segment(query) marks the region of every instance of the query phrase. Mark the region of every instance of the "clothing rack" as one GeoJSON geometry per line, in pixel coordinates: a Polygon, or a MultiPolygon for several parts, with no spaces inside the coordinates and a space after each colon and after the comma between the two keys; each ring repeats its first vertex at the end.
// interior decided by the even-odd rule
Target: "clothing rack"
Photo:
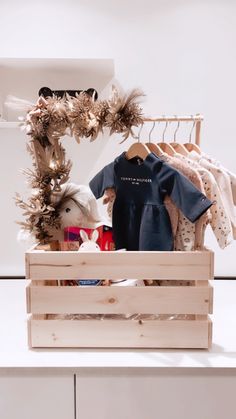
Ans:
{"type": "Polygon", "coordinates": [[[165,116],[165,115],[154,117],[146,117],[142,120],[145,122],[167,122],[165,123],[172,122],[191,122],[191,121],[195,123],[195,145],[196,143],[199,147],[200,146],[200,142],[201,124],[204,119],[202,115],[201,114],[197,114],[195,115],[179,116],[175,115],[171,116],[165,116]]]}

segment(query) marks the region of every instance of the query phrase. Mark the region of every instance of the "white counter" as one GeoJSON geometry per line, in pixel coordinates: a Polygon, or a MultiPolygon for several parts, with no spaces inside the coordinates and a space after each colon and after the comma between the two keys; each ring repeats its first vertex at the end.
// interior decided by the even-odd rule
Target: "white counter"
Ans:
{"type": "Polygon", "coordinates": [[[131,367],[142,368],[158,368],[162,367],[183,368],[236,368],[236,281],[224,281],[218,280],[214,282],[214,304],[213,327],[213,345],[211,350],[113,350],[45,349],[29,349],[27,343],[27,322],[25,290],[28,281],[22,280],[0,280],[0,334],[1,338],[0,357],[0,368],[70,368],[74,369],[93,368],[127,368],[131,367]]]}
{"type": "Polygon", "coordinates": [[[163,419],[235,419],[236,351],[236,307],[235,303],[236,281],[214,281],[215,297],[213,322],[213,345],[211,350],[72,350],[44,349],[30,350],[27,345],[27,320],[25,298],[25,287],[28,282],[21,280],[1,280],[0,285],[0,415],[1,419],[55,419],[111,419],[155,419],[159,417],[163,419]]]}

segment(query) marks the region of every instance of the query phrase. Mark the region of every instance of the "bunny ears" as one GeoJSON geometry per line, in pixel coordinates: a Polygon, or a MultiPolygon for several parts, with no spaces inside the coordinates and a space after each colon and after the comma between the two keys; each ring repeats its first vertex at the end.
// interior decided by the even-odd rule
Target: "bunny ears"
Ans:
{"type": "Polygon", "coordinates": [[[91,235],[91,237],[90,239],[88,235],[84,230],[80,230],[80,235],[84,243],[85,242],[86,242],[90,240],[96,243],[99,236],[99,234],[97,230],[94,230],[91,235]]]}

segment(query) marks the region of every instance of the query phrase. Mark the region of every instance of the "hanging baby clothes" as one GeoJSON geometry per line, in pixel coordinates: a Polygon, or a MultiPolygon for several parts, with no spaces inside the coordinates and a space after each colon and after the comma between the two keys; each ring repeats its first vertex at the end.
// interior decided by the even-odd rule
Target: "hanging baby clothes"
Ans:
{"type": "MultiPolygon", "coordinates": [[[[179,251],[192,251],[201,248],[202,243],[197,241],[197,237],[202,237],[202,232],[205,224],[207,224],[210,219],[210,215],[209,210],[207,211],[194,223],[188,220],[180,210],[178,210],[178,217],[177,228],[174,235],[174,250],[179,251]]],[[[168,155],[167,153],[163,153],[161,159],[180,172],[190,180],[195,186],[198,189],[203,193],[205,192],[203,184],[200,176],[198,172],[185,162],[173,156],[168,155]]]]}
{"type": "Polygon", "coordinates": [[[189,156],[193,160],[198,162],[201,166],[205,168],[211,173],[212,173],[219,187],[224,204],[225,208],[230,219],[233,233],[233,236],[236,240],[236,217],[234,211],[234,207],[233,198],[230,181],[229,175],[225,172],[213,164],[208,161],[203,157],[201,155],[197,154],[191,152],[189,156]]]}
{"type": "MultiPolygon", "coordinates": [[[[196,162],[186,156],[176,153],[175,156],[181,160],[184,161],[197,170],[200,175],[202,179],[206,196],[215,203],[210,209],[211,214],[210,225],[218,243],[219,247],[223,249],[231,243],[232,239],[232,230],[230,220],[226,211],[224,205],[219,188],[215,179],[213,175],[206,169],[201,166],[196,162]]],[[[204,226],[201,237],[196,237],[197,243],[202,242],[201,247],[203,247],[204,243],[204,236],[206,225],[204,226]]]]}
{"type": "Polygon", "coordinates": [[[236,218],[232,191],[230,179],[229,175],[222,168],[218,167],[209,161],[201,155],[190,152],[189,157],[198,162],[201,166],[205,168],[212,173],[219,187],[224,204],[226,210],[231,222],[232,230],[233,234],[233,238],[236,239],[236,218]]]}
{"type": "Polygon", "coordinates": [[[236,205],[236,174],[232,172],[221,164],[220,162],[212,157],[211,157],[204,153],[202,153],[203,157],[211,163],[218,167],[229,175],[230,180],[231,190],[232,192],[234,205],[236,205]]]}
{"type": "MultiPolygon", "coordinates": [[[[172,231],[172,233],[174,240],[174,250],[178,250],[175,247],[175,239],[177,232],[179,220],[179,210],[168,195],[167,194],[164,198],[164,204],[167,210],[170,219],[172,231]]],[[[113,205],[115,200],[116,194],[114,189],[113,188],[109,188],[105,190],[103,200],[103,204],[108,204],[107,207],[107,214],[110,221],[112,220],[113,205]]],[[[205,214],[198,220],[197,220],[196,224],[203,218],[205,214]]],[[[193,222],[191,225],[194,226],[193,222]]],[[[189,223],[191,222],[187,220],[189,223]]],[[[208,209],[207,212],[209,211],[208,209]]],[[[180,249],[183,250],[185,249],[180,249]]]]}
{"type": "Polygon", "coordinates": [[[230,179],[231,189],[232,192],[234,205],[236,205],[236,174],[232,172],[221,164],[222,163],[214,158],[215,157],[208,156],[208,154],[201,152],[202,157],[203,157],[215,166],[222,170],[224,172],[228,174],[230,179]]]}
{"type": "Polygon", "coordinates": [[[202,156],[211,163],[218,167],[220,169],[224,172],[227,173],[230,179],[231,189],[233,200],[234,205],[236,205],[236,174],[235,174],[223,166],[220,162],[213,158],[202,152],[202,156]]]}
{"type": "Polygon", "coordinates": [[[107,188],[114,188],[116,193],[116,197],[113,208],[113,230],[116,249],[124,248],[128,250],[164,250],[168,251],[173,250],[173,242],[172,231],[169,216],[163,202],[165,195],[169,195],[177,206],[191,222],[195,222],[213,203],[203,194],[184,176],[179,172],[164,162],[151,152],[142,162],[138,159],[127,160],[124,152],[111,163],[104,167],[91,181],[89,185],[96,198],[103,196],[104,192],[107,188]]]}

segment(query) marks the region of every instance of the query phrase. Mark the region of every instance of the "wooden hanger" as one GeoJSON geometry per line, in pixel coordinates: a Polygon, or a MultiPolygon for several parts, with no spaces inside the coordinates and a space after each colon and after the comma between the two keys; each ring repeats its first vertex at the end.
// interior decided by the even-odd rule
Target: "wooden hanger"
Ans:
{"type": "MultiPolygon", "coordinates": [[[[143,121],[146,122],[167,122],[163,134],[163,138],[164,136],[168,122],[177,121],[178,123],[174,136],[174,142],[166,143],[163,141],[158,144],[159,149],[154,150],[154,146],[149,147],[149,143],[145,144],[156,154],[160,153],[160,148],[164,153],[164,151],[168,153],[173,155],[177,152],[185,156],[188,156],[189,152],[193,150],[199,154],[201,154],[201,150],[199,146],[200,142],[201,121],[203,121],[203,117],[199,114],[194,115],[178,117],[177,115],[171,116],[165,117],[167,116],[161,116],[154,118],[144,118],[143,121]],[[180,122],[188,122],[193,121],[194,123],[192,127],[190,135],[190,139],[188,143],[182,144],[176,141],[176,133],[179,128],[180,122]],[[191,134],[194,127],[196,127],[195,132],[195,141],[193,144],[191,141],[191,134]],[[171,149],[169,146],[172,146],[172,151],[171,149]]],[[[152,144],[154,142],[149,142],[152,144]]]]}
{"type": "Polygon", "coordinates": [[[201,150],[199,146],[196,144],[191,142],[192,132],[196,124],[196,122],[194,119],[193,125],[190,132],[189,137],[189,142],[185,143],[184,146],[188,151],[189,152],[194,151],[198,153],[199,154],[201,154],[201,150]]]}
{"type": "Polygon", "coordinates": [[[173,148],[175,151],[175,152],[180,154],[184,156],[187,156],[188,154],[188,152],[183,144],[174,142],[170,143],[173,148]]]}
{"type": "Polygon", "coordinates": [[[197,144],[193,143],[186,143],[184,144],[185,150],[186,148],[188,152],[195,151],[199,154],[201,154],[201,150],[200,148],[197,144]]]}
{"type": "MultiPolygon", "coordinates": [[[[184,146],[184,145],[178,142],[176,142],[176,137],[178,129],[179,131],[180,121],[178,121],[178,123],[174,133],[174,141],[170,143],[170,144],[175,151],[176,152],[184,156],[187,156],[188,154],[188,152],[184,146]]],[[[176,117],[177,119],[177,116],[176,117]]]]}
{"type": "Polygon", "coordinates": [[[155,154],[159,157],[161,157],[163,155],[163,151],[162,150],[158,145],[154,143],[149,142],[145,144],[148,148],[150,151],[151,152],[155,154]]]}
{"type": "Polygon", "coordinates": [[[126,159],[129,160],[135,157],[139,157],[143,160],[147,159],[146,158],[150,153],[150,151],[148,147],[144,144],[140,142],[136,142],[132,144],[126,152],[125,155],[126,159]]]}
{"type": "Polygon", "coordinates": [[[168,121],[166,121],[166,123],[162,136],[162,142],[160,142],[157,144],[161,149],[164,152],[171,156],[173,156],[175,155],[175,151],[171,144],[167,143],[164,141],[165,135],[166,130],[168,125],[168,121]]]}
{"type": "Polygon", "coordinates": [[[150,131],[149,134],[149,141],[144,144],[148,147],[149,150],[155,154],[160,157],[160,156],[164,154],[163,153],[162,149],[156,144],[151,141],[151,134],[155,127],[156,122],[154,120],[153,126],[150,131]]]}
{"type": "Polygon", "coordinates": [[[170,143],[161,142],[157,144],[160,148],[161,148],[162,152],[166,153],[171,156],[174,156],[176,153],[175,149],[172,147],[170,143]]]}
{"type": "MultiPolygon", "coordinates": [[[[125,156],[127,160],[129,160],[135,157],[138,157],[142,159],[143,160],[145,160],[148,155],[150,154],[150,150],[141,142],[140,141],[140,134],[143,127],[143,123],[140,128],[139,133],[137,137],[138,141],[132,144],[131,145],[125,153],[125,156]]],[[[124,142],[124,140],[120,143],[120,144],[124,142]]]]}

